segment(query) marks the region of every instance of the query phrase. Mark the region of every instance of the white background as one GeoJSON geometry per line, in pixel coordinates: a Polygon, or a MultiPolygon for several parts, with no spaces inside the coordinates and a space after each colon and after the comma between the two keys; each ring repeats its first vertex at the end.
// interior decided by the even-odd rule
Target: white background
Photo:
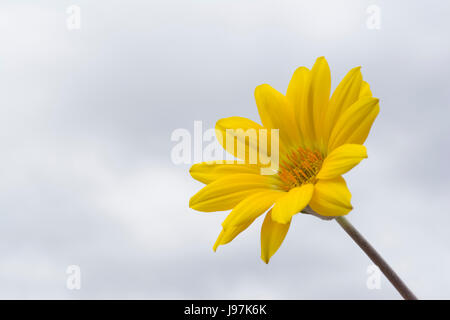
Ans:
{"type": "Polygon", "coordinates": [[[284,93],[293,71],[300,65],[311,67],[317,57],[325,55],[331,68],[333,89],[350,68],[361,65],[363,74],[382,108],[366,144],[370,157],[345,176],[352,191],[354,209],[347,218],[366,236],[420,298],[450,298],[449,211],[449,120],[450,5],[443,1],[76,1],[2,1],[0,14],[0,298],[154,298],[196,298],[373,299],[400,298],[384,277],[379,290],[369,290],[366,285],[369,260],[334,221],[326,222],[307,216],[296,216],[284,244],[267,266],[259,259],[260,220],[230,244],[213,253],[212,247],[226,213],[197,213],[188,208],[188,200],[202,185],[188,176],[189,165],[174,166],[170,157],[172,131],[178,128],[193,130],[193,120],[203,120],[205,128],[213,126],[219,118],[238,115],[258,120],[253,94],[255,86],[267,82],[284,93]],[[73,264],[81,266],[81,290],[66,289],[66,267],[73,264]],[[366,28],[367,6],[375,4],[381,9],[381,30],[366,28]],[[68,31],[66,8],[77,4],[81,9],[81,29],[68,31]]]}

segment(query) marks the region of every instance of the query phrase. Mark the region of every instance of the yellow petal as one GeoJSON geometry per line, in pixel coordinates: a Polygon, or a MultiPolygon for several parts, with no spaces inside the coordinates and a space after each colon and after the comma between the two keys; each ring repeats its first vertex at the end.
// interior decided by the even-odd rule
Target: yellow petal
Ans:
{"type": "MultiPolygon", "coordinates": [[[[220,119],[216,124],[215,130],[217,139],[224,149],[229,153],[239,159],[244,160],[246,164],[257,164],[250,162],[249,153],[252,152],[257,155],[258,150],[259,130],[264,128],[261,125],[249,119],[242,117],[231,117],[220,119]]],[[[268,139],[270,147],[270,135],[268,139]]]]}
{"type": "Polygon", "coordinates": [[[194,164],[189,171],[192,177],[198,181],[203,183],[208,184],[216,180],[229,175],[234,174],[245,173],[260,174],[260,167],[256,165],[236,164],[223,164],[222,161],[212,162],[205,162],[194,164]]]}
{"type": "Polygon", "coordinates": [[[314,190],[314,184],[306,184],[292,189],[286,194],[277,200],[273,208],[272,213],[272,217],[276,222],[281,223],[287,223],[291,221],[292,216],[298,213],[305,208],[308,204],[313,194],[314,190]]]}
{"type": "Polygon", "coordinates": [[[239,203],[228,216],[222,224],[223,229],[213,247],[213,250],[216,251],[217,247],[230,242],[250,225],[252,224],[254,220],[270,208],[277,198],[278,198],[285,193],[281,191],[265,190],[249,196],[239,203]]]}
{"type": "Polygon", "coordinates": [[[223,177],[209,184],[202,189],[190,199],[189,205],[192,209],[205,212],[222,211],[228,210],[233,208],[241,201],[255,192],[271,189],[276,189],[279,182],[277,176],[266,176],[251,174],[234,174],[232,175],[223,177]]]}
{"type": "Polygon", "coordinates": [[[367,82],[363,81],[361,86],[360,95],[359,93],[359,98],[368,96],[371,97],[372,95],[372,93],[370,89],[370,86],[367,82]]]}
{"type": "Polygon", "coordinates": [[[244,224],[254,220],[269,209],[273,205],[276,200],[286,194],[285,192],[273,190],[264,190],[264,191],[256,193],[246,198],[238,204],[226,218],[222,225],[225,229],[230,226],[234,226],[244,224]]]}
{"type": "Polygon", "coordinates": [[[217,239],[213,247],[213,250],[216,251],[219,246],[222,245],[226,244],[230,242],[237,236],[246,229],[248,228],[253,221],[250,222],[245,224],[234,226],[230,226],[230,227],[226,229],[222,229],[222,230],[217,239]]]}
{"type": "Polygon", "coordinates": [[[362,160],[367,157],[367,153],[366,149],[363,145],[353,144],[345,144],[333,150],[325,159],[323,163],[320,171],[317,176],[317,179],[332,179],[342,175],[350,170],[355,166],[362,160]]]}
{"type": "Polygon", "coordinates": [[[290,103],[293,109],[293,113],[301,136],[299,142],[300,146],[308,148],[313,148],[313,143],[314,135],[310,135],[313,133],[313,119],[312,108],[309,107],[308,102],[308,96],[310,80],[310,71],[305,67],[298,67],[294,73],[289,83],[286,96],[290,103]]]}
{"type": "Polygon", "coordinates": [[[266,216],[262,225],[261,232],[261,258],[265,263],[269,263],[270,258],[274,255],[281,245],[288,231],[290,226],[290,222],[286,223],[279,223],[273,220],[271,214],[270,210],[266,215],[266,216]]]}
{"type": "Polygon", "coordinates": [[[379,100],[372,97],[365,97],[361,98],[351,106],[341,115],[332,131],[329,142],[328,151],[329,152],[344,144],[363,144],[367,137],[374,120],[379,112],[379,100]]]}
{"type": "Polygon", "coordinates": [[[345,215],[353,209],[350,201],[351,199],[351,194],[347,187],[345,180],[341,177],[338,177],[331,180],[319,180],[315,185],[314,193],[309,205],[311,208],[319,214],[325,216],[340,216],[345,215]]]}
{"type": "Polygon", "coordinates": [[[299,129],[294,119],[293,109],[286,97],[269,85],[263,84],[255,88],[255,99],[258,109],[260,117],[264,127],[272,129],[279,129],[280,145],[294,145],[300,141],[299,129]]]}
{"type": "Polygon", "coordinates": [[[325,121],[323,125],[324,134],[324,138],[328,140],[332,129],[341,114],[354,103],[358,100],[361,88],[362,80],[362,75],[360,71],[360,67],[356,67],[349,71],[342,81],[339,84],[331,97],[329,106],[326,114],[324,119],[325,121]]]}
{"type": "Polygon", "coordinates": [[[316,141],[316,146],[322,151],[327,151],[324,149],[325,145],[323,127],[324,119],[328,106],[330,96],[331,80],[330,70],[327,62],[324,57],[319,57],[316,61],[311,71],[311,81],[309,90],[308,101],[310,108],[312,108],[314,124],[314,130],[316,141]]]}

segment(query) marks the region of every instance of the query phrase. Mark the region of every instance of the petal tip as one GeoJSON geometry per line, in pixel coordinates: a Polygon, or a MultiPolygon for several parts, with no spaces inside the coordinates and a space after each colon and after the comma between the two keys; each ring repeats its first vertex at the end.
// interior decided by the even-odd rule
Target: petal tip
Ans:
{"type": "Polygon", "coordinates": [[[220,245],[220,243],[219,238],[214,244],[212,250],[213,248],[213,252],[216,253],[217,250],[220,245]]]}
{"type": "Polygon", "coordinates": [[[256,86],[255,91],[255,95],[260,91],[266,88],[270,87],[270,85],[265,83],[263,84],[259,84],[261,85],[256,86]]]}
{"type": "Polygon", "coordinates": [[[270,258],[268,257],[266,257],[262,255],[261,258],[261,259],[267,266],[269,264],[270,258]]]}
{"type": "Polygon", "coordinates": [[[346,212],[342,214],[344,216],[349,214],[354,208],[351,204],[349,207],[348,205],[346,212]]]}
{"type": "Polygon", "coordinates": [[[294,74],[297,73],[305,71],[309,71],[309,70],[308,68],[304,66],[299,66],[301,67],[296,68],[294,72],[294,74]]]}
{"type": "Polygon", "coordinates": [[[190,198],[189,203],[189,208],[194,209],[194,208],[197,203],[196,198],[195,200],[195,196],[194,196],[190,198]]]}

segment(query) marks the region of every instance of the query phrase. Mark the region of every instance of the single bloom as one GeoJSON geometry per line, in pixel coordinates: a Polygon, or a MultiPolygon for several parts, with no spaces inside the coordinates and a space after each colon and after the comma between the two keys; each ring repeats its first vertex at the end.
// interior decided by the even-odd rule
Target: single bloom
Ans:
{"type": "Polygon", "coordinates": [[[228,243],[248,227],[260,216],[266,213],[261,230],[261,259],[267,263],[282,243],[289,229],[292,217],[303,210],[310,208],[320,215],[330,217],[346,215],[353,209],[351,202],[351,194],[342,175],[349,171],[368,155],[363,144],[379,111],[379,100],[373,97],[368,83],[363,81],[359,66],[350,70],[330,97],[331,78],[328,63],[324,57],[319,57],[311,70],[301,66],[295,71],[284,95],[267,84],[260,85],[255,90],[255,100],[261,120],[261,125],[244,117],[230,117],[219,120],[216,125],[216,132],[218,140],[229,153],[243,161],[234,163],[214,162],[204,162],[193,165],[190,170],[192,177],[207,185],[190,199],[189,206],[193,209],[204,212],[232,210],[222,224],[223,228],[213,248],[228,243]],[[246,149],[244,154],[237,152],[239,146],[231,146],[226,143],[230,130],[253,130],[257,132],[262,130],[279,129],[279,167],[271,174],[261,174],[261,168],[268,166],[258,161],[252,164],[248,160],[251,149],[271,148],[266,140],[258,138],[256,143],[250,139],[240,140],[246,149]]]}

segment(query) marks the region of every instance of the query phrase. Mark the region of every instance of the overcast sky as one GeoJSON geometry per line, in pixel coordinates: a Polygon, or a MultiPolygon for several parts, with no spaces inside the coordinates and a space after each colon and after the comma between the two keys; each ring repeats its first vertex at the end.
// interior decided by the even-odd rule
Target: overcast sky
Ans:
{"type": "Polygon", "coordinates": [[[364,79],[370,83],[374,96],[380,98],[381,111],[366,142],[369,158],[345,176],[353,195],[353,210],[347,218],[366,236],[420,298],[450,298],[450,174],[448,164],[450,152],[450,75],[450,5],[443,1],[184,1],[72,1],[3,1],[0,7],[0,255],[0,298],[56,298],[61,299],[102,298],[317,299],[396,299],[400,297],[383,276],[380,290],[369,290],[366,285],[370,261],[334,221],[326,222],[310,216],[296,216],[284,244],[267,266],[260,259],[260,219],[236,240],[213,253],[212,247],[227,213],[198,213],[188,208],[189,198],[202,187],[188,175],[189,165],[175,165],[170,158],[172,132],[179,127],[193,131],[194,120],[201,120],[206,130],[222,117],[243,116],[258,120],[253,94],[255,86],[267,82],[284,93],[293,71],[302,64],[310,68],[318,56],[326,56],[331,69],[333,89],[350,68],[361,65],[364,79]],[[81,290],[69,290],[66,286],[68,265],[81,267],[81,290]],[[81,10],[81,29],[67,29],[68,7],[76,4],[81,10]],[[367,28],[369,4],[381,9],[380,30],[367,28]]]}

